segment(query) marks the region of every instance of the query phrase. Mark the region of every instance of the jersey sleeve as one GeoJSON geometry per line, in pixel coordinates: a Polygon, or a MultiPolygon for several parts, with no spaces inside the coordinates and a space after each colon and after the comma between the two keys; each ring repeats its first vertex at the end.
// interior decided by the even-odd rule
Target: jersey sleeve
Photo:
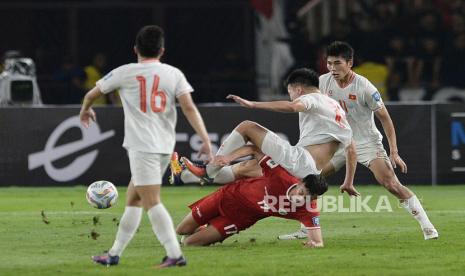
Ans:
{"type": "Polygon", "coordinates": [[[311,205],[310,203],[311,210],[307,210],[307,207],[301,208],[295,213],[294,218],[295,219],[299,221],[308,229],[315,229],[320,228],[320,214],[317,210],[317,202],[316,200],[312,200],[311,205]]]}
{"type": "Polygon", "coordinates": [[[193,91],[193,89],[189,82],[187,80],[185,76],[181,71],[177,69],[176,73],[177,77],[177,81],[175,89],[175,93],[176,97],[178,97],[186,93],[194,92],[193,91]]]}
{"type": "Polygon", "coordinates": [[[124,75],[123,70],[124,72],[124,66],[120,66],[110,72],[102,78],[96,82],[96,86],[99,88],[102,93],[106,94],[118,89],[121,87],[122,79],[124,75]]]}
{"type": "Polygon", "coordinates": [[[383,106],[383,102],[381,96],[376,87],[367,80],[366,81],[367,84],[364,91],[365,101],[370,109],[373,111],[377,111],[379,109],[383,106]]]}
{"type": "Polygon", "coordinates": [[[312,97],[309,97],[308,95],[304,95],[296,99],[297,100],[301,101],[304,105],[307,111],[315,107],[315,104],[312,97]]]}

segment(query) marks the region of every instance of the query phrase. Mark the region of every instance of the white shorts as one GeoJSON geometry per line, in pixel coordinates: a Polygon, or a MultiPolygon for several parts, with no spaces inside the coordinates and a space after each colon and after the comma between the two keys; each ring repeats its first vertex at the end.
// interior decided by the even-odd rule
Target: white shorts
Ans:
{"type": "MultiPolygon", "coordinates": [[[[381,142],[374,142],[360,147],[356,145],[357,161],[368,168],[373,160],[378,159],[383,159],[389,161],[389,158],[381,142]]],[[[344,148],[340,148],[334,155],[330,162],[331,162],[337,172],[341,168],[346,164],[346,159],[345,152],[344,148]]]]}
{"type": "Polygon", "coordinates": [[[322,171],[317,169],[316,164],[312,156],[305,148],[296,146],[291,146],[289,142],[281,138],[273,132],[269,131],[264,138],[261,149],[263,153],[269,156],[277,163],[285,169],[292,175],[298,178],[302,179],[310,174],[320,174],[322,171]]]}
{"type": "Polygon", "coordinates": [[[161,185],[163,175],[167,168],[169,164],[170,158],[170,154],[147,153],[143,152],[128,150],[128,154],[130,166],[131,174],[131,180],[134,186],[161,185]]]}

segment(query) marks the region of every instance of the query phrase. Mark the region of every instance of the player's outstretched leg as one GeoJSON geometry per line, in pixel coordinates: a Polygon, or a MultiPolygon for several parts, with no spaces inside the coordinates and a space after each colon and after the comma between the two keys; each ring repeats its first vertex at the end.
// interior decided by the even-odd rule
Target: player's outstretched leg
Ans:
{"type": "Polygon", "coordinates": [[[136,190],[141,199],[142,205],[147,211],[148,216],[152,226],[152,229],[161,244],[165,249],[167,256],[158,267],[161,268],[172,266],[181,266],[186,264],[184,257],[182,256],[182,252],[175,232],[173,222],[168,212],[160,199],[160,193],[161,185],[155,185],[137,186],[136,184],[136,190]]]}
{"type": "Polygon", "coordinates": [[[373,173],[378,182],[386,188],[390,192],[399,199],[400,203],[404,208],[408,212],[418,221],[422,230],[425,240],[436,239],[440,236],[431,222],[416,195],[406,187],[401,184],[396,176],[392,167],[388,161],[383,159],[375,159],[370,164],[369,168],[373,173]]]}
{"type": "Polygon", "coordinates": [[[110,250],[105,254],[96,256],[92,256],[92,260],[96,263],[108,266],[113,265],[117,265],[120,257],[127,246],[132,239],[138,228],[142,217],[142,208],[138,205],[140,205],[140,200],[135,190],[133,183],[129,183],[127,194],[127,200],[125,210],[119,222],[118,230],[116,236],[114,243],[110,250]]]}
{"type": "MultiPolygon", "coordinates": [[[[222,155],[227,155],[231,153],[235,150],[245,145],[249,141],[256,145],[257,147],[261,148],[264,138],[269,131],[262,126],[254,122],[250,121],[243,121],[235,128],[225,140],[216,154],[217,156],[222,155]]],[[[197,166],[193,166],[187,159],[185,163],[183,158],[182,160],[187,168],[195,175],[199,177],[203,177],[207,176],[210,178],[215,178],[218,174],[223,166],[209,164],[204,168],[197,166]]]]}
{"type": "Polygon", "coordinates": [[[233,171],[233,166],[228,166],[222,167],[214,178],[209,178],[206,172],[206,166],[201,164],[197,164],[191,161],[185,157],[181,158],[184,168],[181,174],[181,180],[185,183],[190,183],[197,182],[203,185],[210,183],[224,184],[232,182],[236,179],[234,169],[233,171]]]}

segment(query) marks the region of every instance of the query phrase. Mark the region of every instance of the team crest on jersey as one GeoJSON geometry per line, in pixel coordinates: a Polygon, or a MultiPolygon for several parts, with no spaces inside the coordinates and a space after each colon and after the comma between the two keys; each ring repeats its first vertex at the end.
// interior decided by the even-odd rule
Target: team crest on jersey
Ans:
{"type": "Polygon", "coordinates": [[[377,90],[376,92],[372,94],[373,99],[377,102],[380,101],[381,97],[379,92],[377,90]]]}
{"type": "Polygon", "coordinates": [[[354,94],[349,94],[349,98],[348,96],[349,100],[356,100],[356,95],[354,94]]]}
{"type": "Polygon", "coordinates": [[[320,224],[320,220],[319,216],[315,216],[317,217],[313,217],[312,220],[314,226],[319,226],[320,224]]]}

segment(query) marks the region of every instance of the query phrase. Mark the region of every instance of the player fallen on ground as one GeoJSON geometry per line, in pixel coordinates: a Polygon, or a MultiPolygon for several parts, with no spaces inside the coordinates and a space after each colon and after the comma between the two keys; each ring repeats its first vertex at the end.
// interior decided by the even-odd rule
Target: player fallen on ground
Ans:
{"type": "Polygon", "coordinates": [[[138,229],[142,216],[143,208],[147,213],[154,233],[166,251],[166,256],[158,267],[185,266],[186,262],[179,245],[171,217],[161,201],[160,192],[163,174],[167,167],[175,145],[176,99],[179,101],[182,111],[203,142],[200,152],[211,158],[211,146],[203,120],[194,103],[191,96],[192,88],[181,71],[175,67],[159,62],[164,52],[164,32],[159,26],[144,26],[137,34],[134,50],[137,56],[138,63],[127,64],[116,68],[96,83],[96,87],[89,91],[85,96],[80,114],[81,123],[87,128],[91,120],[95,120],[96,115],[91,107],[93,102],[99,97],[112,91],[119,90],[123,106],[125,118],[125,136],[123,146],[128,152],[131,175],[131,179],[128,186],[126,207],[120,221],[114,244],[106,254],[91,257],[94,262],[109,266],[118,264],[121,255],[138,229]]]}
{"type": "MultiPolygon", "coordinates": [[[[235,150],[243,146],[248,142],[253,144],[292,175],[303,180],[307,175],[319,175],[324,167],[331,159],[339,148],[347,153],[345,178],[343,183],[340,187],[341,191],[345,191],[350,195],[359,195],[353,185],[353,180],[356,164],[355,146],[352,141],[352,132],[345,117],[344,112],[336,101],[320,93],[318,89],[318,76],[313,70],[302,68],[294,71],[289,75],[286,82],[291,101],[265,102],[257,103],[261,108],[275,111],[299,113],[300,138],[296,146],[291,146],[289,142],[281,138],[273,132],[252,121],[244,121],[235,128],[225,140],[216,154],[218,156],[231,154],[235,150]]],[[[213,178],[221,171],[222,165],[208,164],[205,169],[192,163],[186,158],[181,159],[186,167],[196,176],[213,178]]],[[[238,96],[230,96],[234,98],[238,96]]]]}
{"type": "Polygon", "coordinates": [[[238,158],[253,154],[262,170],[262,176],[255,178],[248,178],[229,183],[207,196],[190,205],[191,211],[176,228],[176,232],[180,235],[184,235],[183,244],[189,246],[202,246],[220,242],[232,235],[248,228],[260,220],[271,216],[297,220],[304,224],[307,230],[308,241],[304,243],[306,247],[323,247],[323,240],[319,222],[319,214],[316,204],[316,197],[326,192],[328,187],[324,178],[318,175],[308,175],[301,181],[291,175],[269,157],[264,155],[257,147],[249,145],[237,149],[228,156],[217,156],[215,160],[217,165],[225,165],[238,158]]]}

